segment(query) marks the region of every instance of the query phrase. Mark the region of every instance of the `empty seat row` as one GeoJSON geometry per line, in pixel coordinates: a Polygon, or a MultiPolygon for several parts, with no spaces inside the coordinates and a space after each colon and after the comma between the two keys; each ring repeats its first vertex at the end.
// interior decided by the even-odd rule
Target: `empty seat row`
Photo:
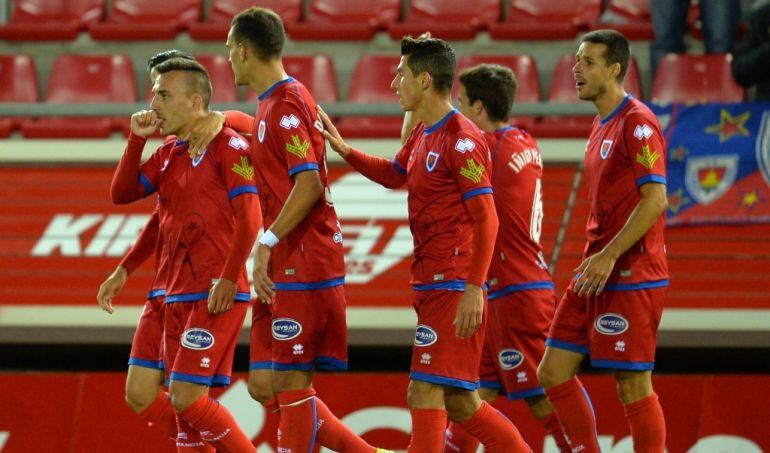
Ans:
{"type": "MultiPolygon", "coordinates": [[[[48,103],[134,103],[138,98],[131,61],[122,55],[107,56],[63,55],[55,59],[44,100],[48,103]]],[[[739,102],[743,100],[743,89],[734,82],[730,72],[730,56],[713,54],[700,56],[671,54],[662,59],[654,84],[651,100],[658,103],[719,101],[724,102],[739,102]]],[[[39,119],[7,118],[0,121],[0,136],[5,136],[18,127],[25,137],[55,136],[60,137],[105,137],[115,130],[127,131],[127,118],[43,118],[39,119]]],[[[400,57],[389,55],[365,55],[359,59],[352,73],[347,101],[357,103],[395,103],[399,101],[390,86],[400,57]]],[[[340,101],[333,61],[328,55],[284,56],[284,64],[287,72],[306,84],[319,102],[330,103],[340,101]]],[[[7,88],[0,91],[0,102],[37,102],[40,98],[34,62],[29,56],[0,56],[0,83],[7,88]]],[[[521,103],[538,102],[540,98],[540,80],[535,60],[530,55],[465,55],[458,59],[458,71],[482,63],[494,63],[508,66],[516,73],[519,86],[516,98],[521,103]]],[[[515,120],[517,124],[545,137],[569,137],[585,135],[590,127],[592,117],[547,117],[542,119],[523,117],[515,120]]],[[[358,116],[338,119],[338,127],[345,135],[353,137],[390,137],[399,135],[401,119],[397,117],[358,116]]],[[[201,55],[196,57],[209,71],[214,89],[213,102],[233,102],[239,99],[230,64],[223,55],[201,55]]],[[[547,98],[552,103],[578,103],[572,71],[573,55],[563,55],[556,64],[547,98]]],[[[626,90],[637,97],[642,98],[639,73],[636,63],[632,60],[625,79],[626,90]]],[[[248,93],[246,101],[256,101],[256,93],[248,93]]],[[[144,98],[149,99],[151,93],[148,80],[144,98]]],[[[456,99],[459,86],[455,84],[452,98],[456,99]]]]}
{"type": "MultiPolygon", "coordinates": [[[[161,9],[154,0],[13,0],[10,24],[0,27],[0,40],[70,40],[86,29],[95,40],[157,40],[172,39],[181,31],[188,31],[193,38],[200,40],[224,40],[232,17],[240,11],[254,5],[268,7],[281,14],[292,40],[369,40],[377,31],[387,31],[394,40],[408,34],[416,36],[427,30],[444,39],[473,39],[480,30],[488,30],[494,39],[536,40],[543,39],[570,39],[583,30],[607,26],[601,22],[602,0],[572,0],[566,3],[547,0],[511,0],[509,9],[503,14],[503,0],[410,0],[402,15],[402,0],[310,0],[303,15],[303,0],[211,0],[211,9],[204,15],[204,0],[165,0],[161,9]]],[[[648,0],[610,0],[607,10],[622,21],[611,25],[634,39],[650,39],[652,35],[648,0]]]]}

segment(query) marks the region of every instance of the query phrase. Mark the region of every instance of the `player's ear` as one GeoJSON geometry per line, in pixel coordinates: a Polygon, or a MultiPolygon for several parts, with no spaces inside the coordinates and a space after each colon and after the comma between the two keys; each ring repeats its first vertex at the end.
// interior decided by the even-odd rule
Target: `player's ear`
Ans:
{"type": "Polygon", "coordinates": [[[432,79],[431,74],[427,72],[423,72],[421,75],[421,88],[425,90],[426,90],[431,87],[432,79]]]}
{"type": "Polygon", "coordinates": [[[472,105],[473,110],[476,115],[480,115],[484,109],[483,102],[479,99],[477,99],[472,105]]]}

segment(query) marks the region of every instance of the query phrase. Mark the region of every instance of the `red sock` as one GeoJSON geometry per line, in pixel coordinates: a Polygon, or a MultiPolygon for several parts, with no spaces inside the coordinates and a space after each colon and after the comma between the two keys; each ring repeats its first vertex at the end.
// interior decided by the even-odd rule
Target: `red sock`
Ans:
{"type": "Polygon", "coordinates": [[[554,411],[540,420],[544,427],[553,438],[557,447],[561,453],[571,453],[571,449],[568,443],[558,417],[554,411]]]}
{"type": "Polygon", "coordinates": [[[477,438],[484,446],[486,453],[514,453],[522,452],[531,453],[531,450],[511,421],[501,414],[485,401],[482,401],[481,406],[473,416],[461,424],[465,428],[467,432],[477,438]]]}
{"type": "Polygon", "coordinates": [[[546,393],[556,412],[573,452],[582,446],[581,453],[600,453],[597,436],[595,416],[588,396],[578,378],[573,378],[564,383],[545,389],[546,393]]]}
{"type": "Polygon", "coordinates": [[[319,444],[333,451],[349,453],[374,453],[377,449],[370,445],[339,420],[328,408],[322,400],[315,398],[318,423],[318,432],[317,439],[319,444]]]}
{"type": "Polygon", "coordinates": [[[199,432],[190,426],[181,416],[177,416],[176,419],[178,433],[176,440],[177,453],[215,453],[216,449],[211,445],[203,441],[199,432]]]}
{"type": "Polygon", "coordinates": [[[165,436],[173,440],[177,438],[177,428],[176,415],[170,402],[168,393],[161,391],[150,405],[138,414],[141,418],[148,422],[149,426],[161,432],[165,436]]]}
{"type": "Polygon", "coordinates": [[[442,453],[444,446],[444,439],[447,422],[447,412],[443,409],[410,409],[413,429],[410,443],[407,449],[407,453],[442,453]]]}
{"type": "Polygon", "coordinates": [[[445,446],[445,452],[470,453],[476,453],[480,444],[478,440],[469,433],[459,424],[451,421],[446,431],[445,446]]]}
{"type": "Polygon", "coordinates": [[[660,453],[664,452],[666,432],[664,416],[658,397],[654,392],[651,395],[636,402],[625,405],[625,414],[630,427],[633,441],[634,452],[639,453],[660,453]]]}
{"type": "Polygon", "coordinates": [[[230,412],[216,400],[204,395],[179,414],[191,427],[199,432],[202,439],[215,447],[220,451],[237,453],[246,452],[257,452],[250,440],[240,428],[230,412]]]}
{"type": "Polygon", "coordinates": [[[280,405],[280,421],[278,435],[278,451],[303,452],[311,451],[316,443],[317,429],[317,407],[314,389],[304,389],[284,391],[277,394],[278,401],[280,405]]]}
{"type": "Polygon", "coordinates": [[[273,398],[263,404],[263,406],[267,411],[269,413],[279,413],[280,411],[280,407],[277,399],[273,398]]]}

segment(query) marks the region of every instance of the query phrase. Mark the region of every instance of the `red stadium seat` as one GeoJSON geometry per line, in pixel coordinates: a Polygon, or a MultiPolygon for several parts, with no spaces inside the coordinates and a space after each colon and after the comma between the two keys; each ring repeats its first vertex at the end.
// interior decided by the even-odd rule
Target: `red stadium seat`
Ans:
{"type": "Polygon", "coordinates": [[[306,19],[290,27],[289,33],[292,39],[297,40],[370,40],[376,32],[383,29],[398,20],[400,12],[400,0],[381,0],[361,1],[339,0],[311,0],[307,12],[306,19]]]}
{"type": "MultiPolygon", "coordinates": [[[[333,61],[328,55],[321,54],[319,55],[295,56],[283,56],[283,62],[284,68],[287,73],[305,85],[318,103],[337,102],[339,99],[336,76],[333,61]]],[[[259,94],[249,90],[246,100],[256,102],[259,94]]]]}
{"type": "Polygon", "coordinates": [[[238,98],[237,93],[237,87],[231,65],[226,56],[220,55],[196,55],[195,58],[199,62],[206,68],[209,73],[213,91],[211,103],[226,103],[237,102],[238,98]]]}
{"type": "Polygon", "coordinates": [[[195,22],[187,24],[189,33],[195,40],[224,41],[227,36],[232,18],[241,11],[253,6],[265,7],[271,9],[281,16],[287,30],[300,19],[302,7],[302,0],[213,0],[211,10],[203,22],[195,22]]]}
{"type": "Polygon", "coordinates": [[[652,26],[650,8],[650,0],[610,0],[607,12],[611,13],[612,17],[612,21],[603,22],[601,18],[591,25],[591,29],[596,30],[596,29],[611,28],[620,32],[630,40],[652,40],[654,37],[652,26]]]}
{"type": "MultiPolygon", "coordinates": [[[[358,103],[398,103],[398,97],[390,87],[400,60],[400,56],[382,55],[367,55],[358,60],[351,78],[348,101],[358,103]]],[[[344,137],[399,137],[403,120],[401,116],[391,117],[367,117],[357,116],[344,118],[337,122],[336,126],[344,137]]]]}
{"type": "Polygon", "coordinates": [[[104,6],[104,0],[16,0],[11,3],[13,7],[10,22],[6,25],[0,27],[0,40],[17,41],[48,40],[73,40],[81,30],[85,29],[87,25],[102,18],[104,6]]]}
{"type": "Polygon", "coordinates": [[[687,55],[669,54],[661,59],[655,77],[652,96],[652,102],[665,104],[675,102],[695,103],[710,102],[741,102],[744,98],[744,90],[735,81],[732,76],[730,64],[732,56],[727,54],[687,55]]]}
{"type": "Polygon", "coordinates": [[[90,33],[93,39],[100,40],[132,41],[153,40],[172,40],[188,23],[198,21],[201,14],[202,0],[165,0],[160,6],[156,0],[113,0],[105,22],[95,23],[90,26],[90,33]]]}
{"type": "Polygon", "coordinates": [[[400,40],[403,36],[410,35],[415,37],[426,31],[430,31],[434,37],[451,40],[473,39],[479,31],[500,20],[501,14],[501,0],[479,0],[471,2],[464,0],[411,0],[406,18],[404,22],[392,24],[389,28],[389,33],[392,39],[400,40]]]}
{"type": "Polygon", "coordinates": [[[574,38],[578,32],[584,29],[598,18],[600,11],[602,0],[573,0],[564,2],[549,0],[512,0],[510,10],[506,21],[490,26],[490,35],[496,39],[523,40],[554,40],[574,38]]]}
{"type": "MultiPolygon", "coordinates": [[[[135,103],[137,96],[135,81],[131,61],[128,57],[120,55],[98,56],[72,55],[63,55],[54,60],[45,101],[52,104],[63,103],[135,103]]],[[[127,124],[129,118],[92,117],[88,118],[78,117],[49,117],[25,122],[22,126],[22,136],[29,138],[81,138],[107,138],[112,131],[127,124]]]]}
{"type": "MultiPolygon", "coordinates": [[[[23,55],[0,55],[0,84],[3,88],[0,92],[0,103],[9,102],[37,102],[39,98],[38,84],[36,74],[34,62],[29,56],[23,55]]],[[[19,127],[24,120],[22,117],[6,117],[0,119],[0,137],[7,137],[11,132],[19,127]]]]}

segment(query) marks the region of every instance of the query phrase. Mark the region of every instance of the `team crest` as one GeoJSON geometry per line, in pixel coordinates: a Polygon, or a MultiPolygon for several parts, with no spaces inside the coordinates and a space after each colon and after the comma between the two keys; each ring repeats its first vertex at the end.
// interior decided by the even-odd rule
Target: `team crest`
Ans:
{"type": "Polygon", "coordinates": [[[266,124],[264,120],[259,121],[258,130],[258,142],[263,143],[266,130],[266,124]]]}
{"type": "Polygon", "coordinates": [[[610,155],[612,148],[613,144],[613,140],[604,140],[601,145],[600,150],[600,155],[603,160],[604,160],[610,155]]]}
{"type": "Polygon", "coordinates": [[[687,159],[685,174],[685,185],[695,201],[703,205],[708,205],[722,196],[733,186],[737,173],[739,159],[738,155],[713,155],[704,157],[692,157],[687,159]]]}
{"type": "Polygon", "coordinates": [[[437,152],[429,151],[426,160],[426,167],[429,172],[435,171],[434,170],[439,160],[440,155],[437,152]]]}

